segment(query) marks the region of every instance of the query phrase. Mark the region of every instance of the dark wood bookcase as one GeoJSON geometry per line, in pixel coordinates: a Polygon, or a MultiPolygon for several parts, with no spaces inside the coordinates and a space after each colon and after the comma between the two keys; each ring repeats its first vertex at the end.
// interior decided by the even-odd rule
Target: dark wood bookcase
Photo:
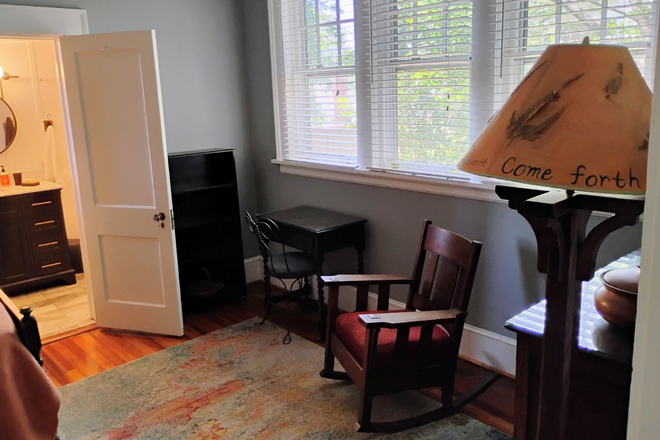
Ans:
{"type": "Polygon", "coordinates": [[[246,295],[246,287],[241,229],[241,219],[234,156],[232,150],[206,150],[173,154],[169,155],[170,182],[172,191],[179,274],[184,313],[205,310],[218,304],[236,299],[246,295]],[[207,278],[207,270],[211,278],[224,284],[219,293],[209,298],[198,298],[189,294],[191,284],[207,278]]]}

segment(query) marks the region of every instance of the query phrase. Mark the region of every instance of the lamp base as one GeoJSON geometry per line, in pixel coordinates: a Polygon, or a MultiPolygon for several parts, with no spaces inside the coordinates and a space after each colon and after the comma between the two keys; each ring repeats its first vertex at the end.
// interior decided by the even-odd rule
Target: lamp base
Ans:
{"type": "Polygon", "coordinates": [[[610,233],[627,225],[635,225],[644,208],[644,196],[615,196],[558,190],[533,189],[505,186],[496,186],[496,194],[509,202],[509,207],[516,210],[530,223],[538,243],[538,270],[547,275],[546,288],[546,316],[540,382],[540,408],[538,432],[530,433],[529,440],[565,440],[566,436],[572,355],[577,348],[578,320],[581,282],[589,280],[594,276],[597,253],[603,241],[610,233]],[[600,211],[614,214],[587,232],[587,224],[593,211],[600,211]]]}

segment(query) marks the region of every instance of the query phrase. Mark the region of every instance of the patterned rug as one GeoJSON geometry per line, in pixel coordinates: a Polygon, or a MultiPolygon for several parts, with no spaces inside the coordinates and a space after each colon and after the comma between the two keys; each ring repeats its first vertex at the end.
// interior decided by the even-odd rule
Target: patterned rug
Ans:
{"type": "MultiPolygon", "coordinates": [[[[462,414],[419,428],[392,435],[358,434],[353,431],[359,392],[351,383],[322,379],[318,374],[323,365],[323,348],[294,335],[291,345],[282,345],[283,329],[269,323],[255,328],[255,320],[250,320],[190,341],[61,388],[63,403],[60,415],[60,436],[62,440],[94,439],[115,440],[140,439],[172,439],[177,440],[214,439],[286,440],[293,439],[374,439],[508,440],[508,436],[462,414]]],[[[374,403],[374,420],[389,420],[414,415],[439,404],[416,392],[378,397],[374,403]]]]}

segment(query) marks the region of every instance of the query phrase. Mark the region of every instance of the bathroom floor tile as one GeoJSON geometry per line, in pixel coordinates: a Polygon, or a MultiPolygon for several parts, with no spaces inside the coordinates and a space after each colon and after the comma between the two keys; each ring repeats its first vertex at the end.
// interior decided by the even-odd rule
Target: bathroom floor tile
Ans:
{"type": "Polygon", "coordinates": [[[96,322],[90,318],[90,314],[84,274],[76,275],[77,283],[69,286],[57,286],[23,295],[11,297],[16,306],[20,308],[28,306],[33,308],[33,315],[37,318],[41,339],[89,325],[96,322]]]}

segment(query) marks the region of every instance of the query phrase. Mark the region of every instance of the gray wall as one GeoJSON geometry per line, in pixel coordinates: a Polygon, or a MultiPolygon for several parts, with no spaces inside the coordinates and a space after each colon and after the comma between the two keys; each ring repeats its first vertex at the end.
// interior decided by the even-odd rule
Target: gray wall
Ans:
{"type": "MultiPolygon", "coordinates": [[[[434,223],[481,242],[484,244],[467,323],[512,337],[503,327],[506,320],[543,297],[544,279],[536,270],[536,243],[530,228],[523,218],[504,204],[471,200],[285,175],[280,173],[277,166],[269,163],[275,156],[275,135],[274,131],[266,0],[244,0],[245,38],[250,140],[255,156],[254,168],[260,210],[270,210],[307,204],[362,216],[369,220],[366,256],[366,267],[369,272],[381,272],[408,275],[411,271],[416,247],[423,219],[431,219],[434,223]]],[[[608,238],[600,253],[601,264],[639,247],[641,240],[641,227],[635,227],[614,234],[608,238]]],[[[354,253],[347,251],[339,251],[329,259],[325,272],[354,270],[354,253]]],[[[403,299],[403,293],[398,293],[398,299],[403,299]]]]}
{"type": "MultiPolygon", "coordinates": [[[[116,32],[120,31],[156,29],[168,151],[173,152],[202,149],[229,148],[235,149],[239,180],[240,199],[243,209],[255,210],[257,205],[252,163],[247,142],[248,120],[246,110],[243,53],[243,26],[241,0],[0,0],[0,4],[10,4],[85,9],[88,13],[90,33],[116,32]]],[[[254,239],[244,234],[246,256],[253,256],[257,251],[254,239]]]]}

